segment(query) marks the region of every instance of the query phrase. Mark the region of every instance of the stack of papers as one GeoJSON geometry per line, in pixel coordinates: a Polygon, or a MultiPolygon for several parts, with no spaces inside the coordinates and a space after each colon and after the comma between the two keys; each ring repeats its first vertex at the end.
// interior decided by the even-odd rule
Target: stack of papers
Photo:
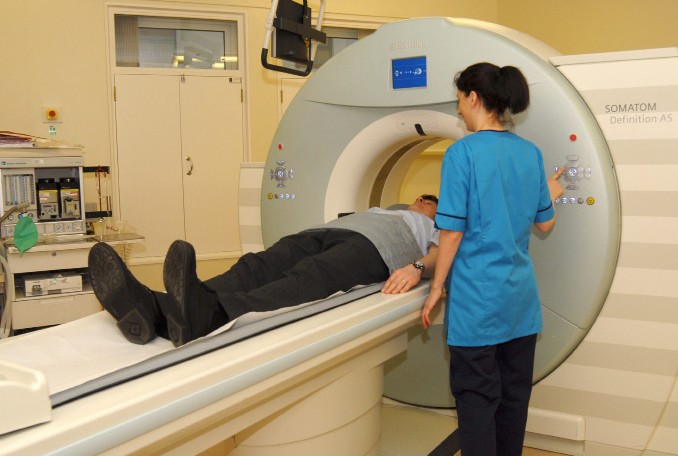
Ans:
{"type": "Polygon", "coordinates": [[[0,131],[0,147],[35,147],[35,140],[36,138],[29,135],[7,131],[0,131]]]}

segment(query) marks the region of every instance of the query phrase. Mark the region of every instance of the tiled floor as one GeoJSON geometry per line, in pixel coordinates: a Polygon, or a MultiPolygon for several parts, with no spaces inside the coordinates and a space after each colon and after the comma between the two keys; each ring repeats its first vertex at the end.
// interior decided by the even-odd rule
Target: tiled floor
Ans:
{"type": "MultiPolygon", "coordinates": [[[[456,427],[456,419],[450,411],[444,410],[432,410],[408,407],[386,400],[382,406],[382,413],[381,417],[382,427],[379,456],[426,456],[442,442],[456,427]]],[[[560,454],[529,448],[525,448],[523,456],[561,456],[560,454]]],[[[460,452],[453,456],[460,456],[460,452]]]]}

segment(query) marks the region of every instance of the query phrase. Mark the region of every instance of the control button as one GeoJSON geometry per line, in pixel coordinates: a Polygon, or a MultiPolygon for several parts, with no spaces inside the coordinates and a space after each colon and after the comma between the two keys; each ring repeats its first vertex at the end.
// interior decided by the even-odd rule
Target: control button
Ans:
{"type": "Polygon", "coordinates": [[[573,204],[577,203],[576,202],[576,198],[572,197],[570,199],[570,203],[573,204]]]}
{"type": "Polygon", "coordinates": [[[555,204],[559,204],[561,202],[561,198],[560,197],[556,198],[555,203],[555,204]]]}
{"type": "Polygon", "coordinates": [[[276,167],[270,170],[270,180],[277,180],[277,188],[286,188],[285,182],[294,178],[294,170],[290,169],[285,166],[286,162],[285,160],[276,160],[276,167]]]}
{"type": "Polygon", "coordinates": [[[292,193],[268,193],[266,197],[270,200],[292,200],[296,199],[296,194],[292,193]]]}
{"type": "Polygon", "coordinates": [[[580,204],[583,204],[584,202],[584,198],[580,198],[582,197],[578,198],[577,202],[580,204]]]}
{"type": "Polygon", "coordinates": [[[590,205],[594,205],[595,203],[595,199],[592,197],[588,197],[586,200],[587,204],[590,205]]]}
{"type": "Polygon", "coordinates": [[[573,190],[579,189],[578,183],[584,178],[591,180],[591,167],[585,167],[579,164],[580,157],[576,155],[569,155],[566,157],[569,162],[562,167],[566,169],[565,170],[563,175],[566,182],[566,189],[573,190]]]}
{"type": "Polygon", "coordinates": [[[568,199],[566,198],[562,198],[562,204],[566,204],[568,203],[568,199]]]}

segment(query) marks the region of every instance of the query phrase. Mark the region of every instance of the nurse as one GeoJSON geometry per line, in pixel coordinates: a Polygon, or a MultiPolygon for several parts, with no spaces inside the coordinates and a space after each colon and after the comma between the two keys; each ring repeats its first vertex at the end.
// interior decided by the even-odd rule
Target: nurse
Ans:
{"type": "Polygon", "coordinates": [[[520,70],[512,66],[501,67],[488,63],[479,63],[469,67],[456,76],[458,111],[471,135],[456,141],[447,151],[443,160],[439,201],[435,222],[440,231],[439,248],[434,277],[420,318],[426,330],[431,324],[430,313],[447,289],[447,341],[450,353],[450,382],[458,413],[461,449],[464,456],[521,455],[531,389],[537,333],[542,330],[541,310],[534,270],[528,251],[531,225],[547,233],[555,223],[553,200],[564,192],[557,180],[562,171],[546,179],[541,151],[532,143],[511,132],[511,116],[527,109],[530,100],[527,81],[520,70]]]}

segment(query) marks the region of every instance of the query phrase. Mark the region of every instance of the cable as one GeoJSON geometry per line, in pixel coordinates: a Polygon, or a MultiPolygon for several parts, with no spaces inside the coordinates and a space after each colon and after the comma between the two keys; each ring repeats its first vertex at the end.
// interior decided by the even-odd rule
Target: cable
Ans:
{"type": "Polygon", "coordinates": [[[11,207],[1,216],[0,217],[0,223],[1,223],[7,219],[10,215],[18,210],[23,210],[28,208],[30,204],[27,200],[24,202],[20,203],[11,207]]]}

